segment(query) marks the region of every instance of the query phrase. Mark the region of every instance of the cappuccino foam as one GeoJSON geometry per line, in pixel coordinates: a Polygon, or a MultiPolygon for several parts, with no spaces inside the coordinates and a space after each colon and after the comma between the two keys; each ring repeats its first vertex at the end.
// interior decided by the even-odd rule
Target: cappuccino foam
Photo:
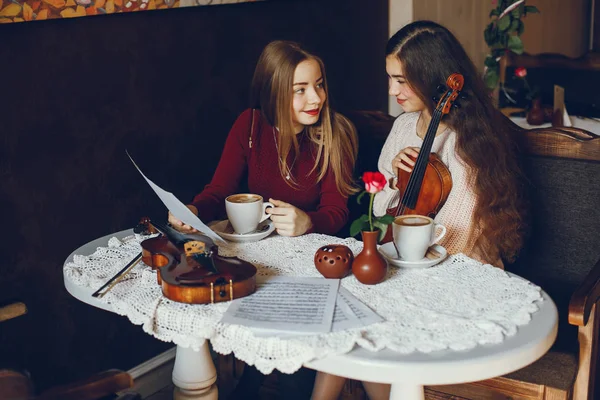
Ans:
{"type": "Polygon", "coordinates": [[[241,194],[237,195],[233,195],[227,198],[227,202],[228,201],[232,203],[252,203],[261,200],[261,198],[256,195],[241,194]]]}
{"type": "Polygon", "coordinates": [[[431,222],[430,220],[422,217],[416,216],[402,216],[397,218],[394,222],[395,223],[399,225],[406,226],[425,226],[430,224],[431,222]]]}

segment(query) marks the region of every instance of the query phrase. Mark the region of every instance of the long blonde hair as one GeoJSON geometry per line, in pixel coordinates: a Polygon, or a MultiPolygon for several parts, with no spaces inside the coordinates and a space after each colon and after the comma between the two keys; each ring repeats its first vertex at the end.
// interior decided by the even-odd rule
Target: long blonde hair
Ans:
{"type": "MultiPolygon", "coordinates": [[[[280,172],[283,178],[288,172],[287,158],[293,146],[297,155],[299,151],[299,144],[294,130],[292,118],[293,78],[297,65],[306,60],[314,60],[319,64],[323,79],[323,88],[327,94],[327,84],[324,65],[320,58],[307,52],[296,43],[287,41],[273,41],[266,46],[259,58],[254,74],[251,87],[251,107],[259,109],[270,125],[279,129],[280,139],[278,148],[280,172]]],[[[346,196],[358,191],[353,183],[353,171],[358,149],[358,141],[355,128],[348,119],[332,110],[326,99],[317,123],[305,128],[309,139],[316,145],[317,151],[314,165],[311,172],[318,171],[317,182],[323,179],[330,167],[333,171],[338,191],[346,196]]],[[[294,180],[285,180],[291,186],[295,186],[294,180]]]]}

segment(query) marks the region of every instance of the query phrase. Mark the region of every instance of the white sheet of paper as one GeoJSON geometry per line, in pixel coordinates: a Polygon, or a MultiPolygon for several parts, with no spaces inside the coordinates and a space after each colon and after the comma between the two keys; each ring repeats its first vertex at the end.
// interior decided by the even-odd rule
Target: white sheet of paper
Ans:
{"type": "Polygon", "coordinates": [[[261,332],[275,334],[271,331],[308,334],[330,332],[332,324],[334,308],[340,280],[305,277],[298,277],[270,276],[257,279],[257,289],[254,294],[232,301],[229,307],[222,317],[221,322],[231,324],[236,324],[256,328],[256,332],[261,332]]]}
{"type": "Polygon", "coordinates": [[[145,176],[127,151],[128,156],[136,168],[155,192],[168,209],[175,217],[206,235],[215,241],[223,242],[227,242],[206,225],[184,204],[179,200],[170,192],[168,192],[161,188],[145,176]]]}
{"type": "Polygon", "coordinates": [[[563,112],[563,125],[566,127],[572,127],[573,125],[571,121],[571,119],[567,111],[566,107],[564,107],[563,112]]]}
{"type": "Polygon", "coordinates": [[[333,319],[332,328],[333,332],[370,325],[371,324],[385,321],[382,317],[377,314],[370,308],[359,300],[346,289],[340,286],[339,290],[333,319]]]}
{"type": "MultiPolygon", "coordinates": [[[[332,322],[331,332],[335,332],[353,328],[357,328],[384,321],[384,319],[359,300],[347,290],[340,286],[337,295],[332,322]]],[[[306,335],[315,333],[297,332],[292,332],[274,329],[267,329],[253,326],[252,330],[255,336],[262,337],[277,337],[283,339],[306,335]]]]}

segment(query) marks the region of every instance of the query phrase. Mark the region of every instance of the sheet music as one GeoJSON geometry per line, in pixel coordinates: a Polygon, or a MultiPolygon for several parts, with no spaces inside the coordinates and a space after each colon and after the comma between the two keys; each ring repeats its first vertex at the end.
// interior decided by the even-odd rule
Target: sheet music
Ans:
{"type": "Polygon", "coordinates": [[[136,168],[148,183],[168,209],[175,217],[206,235],[215,241],[223,242],[227,242],[201,221],[187,206],[180,201],[170,192],[168,192],[158,186],[145,176],[129,154],[127,151],[128,156],[136,168]]]}
{"type": "MultiPolygon", "coordinates": [[[[332,318],[331,331],[334,332],[353,328],[357,328],[384,321],[384,319],[359,300],[347,290],[340,286],[336,296],[336,302],[332,318]]],[[[317,333],[322,332],[313,332],[301,331],[295,328],[283,327],[269,327],[265,324],[259,321],[250,325],[246,322],[237,319],[233,320],[230,316],[222,318],[222,322],[239,324],[251,327],[255,336],[287,338],[291,337],[317,333]]],[[[227,316],[231,309],[231,305],[225,314],[227,316]]],[[[270,302],[275,305],[274,299],[270,302]]],[[[240,316],[243,320],[246,316],[240,316]]],[[[243,299],[239,299],[234,301],[235,302],[243,299]]],[[[314,278],[322,280],[322,278],[314,278]]],[[[235,312],[239,313],[239,309],[235,312]]]]}
{"type": "Polygon", "coordinates": [[[300,333],[319,333],[330,332],[332,324],[334,308],[340,280],[317,278],[272,276],[258,278],[256,292],[249,296],[233,300],[221,320],[224,323],[243,325],[261,330],[273,330],[300,333]]]}
{"type": "Polygon", "coordinates": [[[350,293],[347,289],[340,287],[337,298],[336,305],[334,312],[332,327],[332,331],[339,331],[368,325],[384,321],[384,319],[350,293]]]}

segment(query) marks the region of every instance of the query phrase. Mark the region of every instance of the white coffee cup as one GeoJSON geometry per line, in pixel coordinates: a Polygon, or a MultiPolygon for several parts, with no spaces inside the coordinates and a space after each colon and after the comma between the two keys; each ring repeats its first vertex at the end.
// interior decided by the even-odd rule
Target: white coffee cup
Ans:
{"type": "Polygon", "coordinates": [[[393,241],[400,254],[401,259],[408,261],[419,261],[424,258],[430,246],[436,243],[444,237],[446,233],[446,227],[440,224],[436,223],[429,217],[418,215],[404,215],[396,218],[392,224],[393,234],[393,241]],[[437,230],[440,230],[440,234],[436,236],[437,230]]]}
{"type": "Polygon", "coordinates": [[[237,234],[246,234],[255,231],[260,223],[269,218],[271,215],[266,213],[266,208],[275,206],[269,202],[263,202],[262,196],[255,194],[245,194],[236,194],[229,196],[225,199],[226,211],[229,221],[237,234]]]}

